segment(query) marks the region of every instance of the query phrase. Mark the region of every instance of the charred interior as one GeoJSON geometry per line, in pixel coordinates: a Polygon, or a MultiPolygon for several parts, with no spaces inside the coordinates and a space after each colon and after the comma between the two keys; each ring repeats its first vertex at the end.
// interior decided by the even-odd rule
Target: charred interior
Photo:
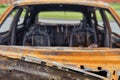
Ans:
{"type": "MultiPolygon", "coordinates": [[[[59,4],[55,2],[58,0],[50,0],[51,4],[48,0],[39,0],[40,4],[37,3],[37,0],[29,0],[24,1],[23,0],[24,5],[19,3],[10,7],[4,16],[2,21],[0,21],[0,46],[0,61],[0,80],[109,80],[107,79],[113,80],[117,80],[120,74],[120,49],[116,48],[120,48],[120,30],[116,28],[114,24],[111,25],[111,23],[108,17],[112,16],[111,20],[115,20],[115,15],[111,15],[115,12],[111,13],[112,8],[108,9],[104,6],[98,7],[94,7],[96,6],[100,6],[101,2],[99,5],[95,3],[93,4],[91,1],[89,5],[87,0],[83,5],[78,3],[75,4],[68,0],[62,3],[67,3],[65,4],[59,4]],[[67,12],[69,16],[65,17],[57,14],[67,15],[67,12]],[[31,1],[36,2],[31,5],[31,1]],[[116,30],[114,31],[112,30],[112,26],[116,30]],[[49,15],[53,15],[51,19],[49,15]],[[116,49],[111,49],[115,47],[116,49]],[[53,17],[54,15],[57,17],[53,17]],[[3,46],[8,45],[10,46],[3,46]],[[28,46],[30,47],[23,47],[28,46]]],[[[114,23],[119,20],[119,17],[114,23]]],[[[118,26],[120,27],[119,23],[118,26]]]]}
{"type": "Polygon", "coordinates": [[[8,32],[11,33],[10,39],[8,36],[7,39],[2,42],[2,40],[1,39],[1,44],[9,45],[26,46],[54,46],[73,47],[114,47],[112,46],[117,47],[114,42],[118,37],[118,36],[114,34],[113,36],[114,38],[111,37],[111,35],[110,26],[105,24],[108,24],[108,22],[104,20],[107,19],[104,13],[103,9],[96,7],[79,5],[63,4],[44,4],[39,5],[29,5],[20,7],[18,6],[13,9],[13,11],[17,9],[19,9],[17,14],[14,20],[15,20],[11,25],[11,30],[8,32]],[[79,22],[73,22],[69,20],[64,20],[60,19],[59,21],[61,22],[57,23],[57,19],[56,18],[53,22],[50,18],[48,21],[45,22],[39,18],[39,13],[44,12],[48,11],[47,12],[51,11],[68,12],[66,11],[73,12],[78,12],[82,14],[82,16],[80,20],[76,20],[79,22]],[[101,14],[104,14],[100,16],[105,19],[102,19],[103,22],[102,25],[97,24],[100,22],[97,19],[97,14],[96,10],[97,11],[101,14]],[[20,17],[22,14],[23,11],[24,13],[24,18],[22,18],[22,23],[18,22],[21,20],[20,17]]]}

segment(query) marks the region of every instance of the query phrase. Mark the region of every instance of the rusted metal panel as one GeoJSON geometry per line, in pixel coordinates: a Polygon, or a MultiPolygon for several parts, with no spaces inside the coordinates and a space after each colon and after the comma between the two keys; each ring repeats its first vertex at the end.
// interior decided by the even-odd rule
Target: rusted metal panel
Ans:
{"type": "MultiPolygon", "coordinates": [[[[0,67],[1,72],[0,73],[0,79],[4,79],[3,80],[10,78],[13,80],[19,80],[19,77],[21,80],[21,77],[26,78],[26,80],[47,79],[56,80],[64,80],[62,79],[69,80],[79,79],[86,80],[84,79],[93,80],[118,80],[120,73],[120,49],[104,48],[84,48],[76,47],[78,48],[72,47],[47,47],[27,47],[21,46],[23,47],[11,46],[0,46],[0,54],[1,58],[0,63],[1,66],[0,67]],[[107,73],[105,76],[94,74],[97,72],[101,72],[99,71],[103,71],[107,73]],[[43,62],[44,64],[44,65],[42,64],[43,62]],[[61,74],[56,74],[59,73],[61,74]]],[[[86,5],[89,6],[93,6],[104,8],[109,10],[114,16],[120,25],[120,18],[116,13],[108,4],[102,2],[98,3],[97,1],[90,2],[92,1],[77,1],[71,0],[62,1],[64,0],[59,1],[55,0],[37,0],[39,1],[31,0],[25,0],[25,1],[18,3],[20,2],[16,3],[19,5],[38,4],[60,3],[69,4],[86,5]]],[[[0,23],[1,25],[3,21],[14,7],[12,4],[2,16],[0,19],[0,23]]]]}
{"type": "MultiPolygon", "coordinates": [[[[71,71],[66,68],[66,71],[65,68],[61,69],[55,68],[56,67],[51,67],[41,63],[37,63],[37,64],[32,62],[26,61],[25,61],[22,59],[14,59],[6,57],[0,55],[0,66],[1,64],[0,69],[0,79],[3,80],[9,80],[7,79],[16,80],[22,80],[20,79],[25,80],[107,80],[106,78],[95,75],[92,72],[91,74],[88,72],[82,71],[84,72],[76,72],[73,70],[71,71]]],[[[36,61],[37,62],[40,60],[36,61]]]]}
{"type": "Polygon", "coordinates": [[[80,5],[93,6],[100,7],[104,7],[104,8],[108,6],[108,4],[104,2],[98,0],[96,1],[91,0],[93,1],[87,0],[59,0],[61,1],[55,0],[36,0],[38,1],[32,0],[26,0],[22,1],[19,1],[13,4],[24,5],[29,5],[42,4],[75,4],[80,5]]]}
{"type": "Polygon", "coordinates": [[[120,72],[120,49],[102,48],[89,48],[91,49],[85,48],[64,48],[54,47],[56,48],[46,47],[48,48],[42,47],[37,48],[29,47],[14,47],[0,46],[0,53],[1,55],[9,57],[15,59],[23,59],[27,61],[29,61],[33,63],[39,63],[37,59],[39,59],[46,62],[49,66],[53,66],[57,64],[60,66],[62,66],[58,64],[61,64],[68,68],[72,67],[73,71],[74,69],[78,69],[76,70],[79,71],[79,69],[83,69],[85,71],[92,71],[96,72],[101,71],[106,71],[107,73],[106,77],[107,75],[108,80],[111,79],[117,80],[119,75],[118,73],[120,72]],[[81,68],[81,66],[83,67],[85,68],[81,68]],[[31,59],[34,58],[33,60],[31,59]],[[115,73],[114,75],[112,74],[115,73]]]}

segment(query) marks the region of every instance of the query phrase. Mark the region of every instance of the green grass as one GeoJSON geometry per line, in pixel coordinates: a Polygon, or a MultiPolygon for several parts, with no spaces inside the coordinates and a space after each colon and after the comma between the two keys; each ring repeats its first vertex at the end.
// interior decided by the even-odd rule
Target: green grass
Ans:
{"type": "Polygon", "coordinates": [[[120,3],[112,3],[110,4],[114,9],[119,10],[120,10],[120,3]]]}
{"type": "Polygon", "coordinates": [[[120,3],[111,3],[110,5],[115,9],[119,16],[120,16],[120,3]]]}
{"type": "Polygon", "coordinates": [[[62,12],[56,11],[58,12],[54,11],[56,12],[44,12],[40,13],[39,17],[40,16],[42,18],[56,18],[65,19],[63,18],[68,19],[82,19],[83,17],[83,15],[81,13],[77,12],[62,12]]]}
{"type": "Polygon", "coordinates": [[[0,6],[0,15],[2,15],[5,11],[7,7],[3,7],[1,8],[0,6]]]}
{"type": "Polygon", "coordinates": [[[9,5],[7,4],[0,4],[0,15],[2,15],[5,11],[9,5]]]}

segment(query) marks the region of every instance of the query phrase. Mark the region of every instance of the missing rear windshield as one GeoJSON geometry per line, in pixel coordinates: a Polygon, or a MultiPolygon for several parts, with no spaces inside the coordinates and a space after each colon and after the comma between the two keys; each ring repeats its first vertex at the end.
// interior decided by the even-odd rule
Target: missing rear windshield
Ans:
{"type": "MultiPolygon", "coordinates": [[[[110,47],[111,44],[110,41],[109,25],[105,25],[107,21],[104,11],[105,9],[95,7],[79,5],[63,4],[44,4],[46,5],[40,4],[42,5],[38,5],[20,6],[15,9],[19,11],[15,13],[17,14],[16,15],[12,15],[11,18],[13,18],[14,22],[11,22],[11,29],[10,31],[12,35],[11,36],[9,39],[6,39],[9,37],[6,37],[5,36],[6,40],[5,42],[0,42],[3,44],[8,45],[27,46],[41,46],[60,47],[110,47]],[[10,44],[9,41],[7,41],[10,40],[10,44]]],[[[115,39],[117,39],[117,37],[112,38],[115,39]]]]}
{"type": "Polygon", "coordinates": [[[79,12],[75,12],[65,11],[43,11],[45,12],[40,12],[39,14],[39,18],[43,18],[54,19],[72,19],[75,20],[73,19],[82,20],[83,18],[83,14],[79,12]]]}

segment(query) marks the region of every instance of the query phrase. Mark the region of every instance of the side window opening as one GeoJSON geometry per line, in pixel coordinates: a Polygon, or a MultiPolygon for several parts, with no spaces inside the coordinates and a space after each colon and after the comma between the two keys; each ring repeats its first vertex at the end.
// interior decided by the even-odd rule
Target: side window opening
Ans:
{"type": "Polygon", "coordinates": [[[96,22],[95,26],[97,26],[97,33],[98,43],[99,47],[111,47],[111,43],[110,34],[109,35],[110,31],[110,25],[109,27],[108,22],[106,16],[104,12],[106,10],[102,9],[97,9],[97,11],[96,9],[94,14],[96,17],[96,21],[94,22],[96,22]]]}
{"type": "Polygon", "coordinates": [[[104,26],[103,18],[102,18],[100,10],[96,10],[95,13],[96,14],[97,24],[98,26],[103,28],[104,26]]]}
{"type": "Polygon", "coordinates": [[[27,13],[27,9],[23,9],[20,15],[19,20],[17,24],[18,25],[23,25],[27,14],[25,13],[27,13]]]}
{"type": "Polygon", "coordinates": [[[27,14],[27,9],[26,8],[22,8],[22,10],[17,23],[17,29],[20,29],[26,26],[26,20],[25,22],[27,14]]]}
{"type": "Polygon", "coordinates": [[[12,23],[14,19],[14,18],[16,15],[19,9],[16,9],[12,10],[12,11],[5,20],[2,24],[0,28],[0,33],[3,33],[9,31],[12,23]]]}
{"type": "Polygon", "coordinates": [[[106,10],[105,12],[109,22],[111,29],[112,32],[117,34],[120,35],[120,27],[117,22],[109,11],[106,10]]]}
{"type": "Polygon", "coordinates": [[[23,7],[22,9],[21,7],[20,17],[19,15],[17,24],[16,28],[17,26],[16,31],[16,45],[21,45],[23,40],[23,37],[25,36],[23,36],[25,33],[24,34],[26,25],[28,28],[26,21],[26,20],[28,17],[27,18],[28,14],[28,9],[23,7]]]}
{"type": "Polygon", "coordinates": [[[113,16],[110,12],[106,10],[105,13],[107,17],[110,27],[111,31],[111,39],[112,47],[115,48],[120,48],[120,26],[113,16]]]}
{"type": "Polygon", "coordinates": [[[95,21],[95,23],[94,23],[96,27],[97,41],[99,47],[104,47],[104,40],[105,42],[104,38],[105,36],[104,31],[105,33],[104,22],[102,16],[102,15],[99,9],[97,11],[96,9],[93,15],[96,17],[94,17],[95,21]]]}

